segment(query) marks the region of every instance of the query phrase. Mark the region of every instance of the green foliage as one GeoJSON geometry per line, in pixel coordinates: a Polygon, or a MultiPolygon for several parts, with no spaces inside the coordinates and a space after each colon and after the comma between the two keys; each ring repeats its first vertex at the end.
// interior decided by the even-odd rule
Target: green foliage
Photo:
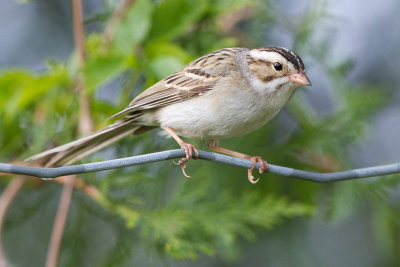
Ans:
{"type": "Polygon", "coordinates": [[[57,86],[64,86],[68,84],[68,77],[65,71],[54,70],[53,72],[42,76],[24,71],[17,71],[3,74],[0,86],[5,89],[1,91],[1,98],[8,100],[1,103],[0,106],[4,113],[4,117],[5,121],[14,119],[19,110],[24,110],[33,104],[50,90],[57,86]]]}
{"type": "MultiPolygon", "coordinates": [[[[350,167],[347,148],[367,131],[369,118],[385,102],[380,85],[357,84],[350,82],[347,77],[352,65],[350,61],[331,64],[329,44],[312,41],[314,26],[329,17],[324,5],[316,5],[299,18],[282,20],[278,9],[271,11],[271,6],[264,1],[207,1],[173,0],[161,1],[135,0],[116,27],[110,41],[100,32],[86,36],[87,57],[82,70],[77,70],[74,55],[65,63],[50,63],[47,70],[41,73],[24,70],[3,70],[0,76],[0,156],[2,162],[25,158],[48,147],[75,140],[78,117],[79,100],[74,86],[78,75],[83,75],[87,93],[91,98],[91,109],[96,128],[104,127],[110,122],[105,120],[129,103],[134,95],[203,54],[223,47],[254,44],[265,47],[265,40],[261,40],[262,25],[267,28],[282,26],[291,32],[295,40],[294,47],[307,63],[316,60],[327,79],[327,87],[334,88],[331,98],[332,110],[324,116],[318,115],[307,99],[308,92],[298,92],[283,113],[294,126],[289,130],[283,122],[285,118],[279,117],[260,130],[242,138],[224,141],[224,146],[251,154],[260,155],[272,163],[298,168],[322,171],[333,171],[350,167]],[[244,34],[224,33],[221,17],[250,6],[256,13],[237,28],[244,34]],[[109,82],[120,79],[121,95],[113,105],[95,98],[95,93],[109,82]]],[[[114,234],[101,264],[130,266],[132,261],[130,254],[137,243],[151,253],[165,254],[175,259],[197,259],[203,254],[230,260],[239,258],[242,240],[254,240],[258,234],[272,229],[295,217],[313,215],[317,202],[322,198],[325,202],[326,215],[331,218],[344,218],[368,198],[373,205],[375,213],[385,214],[374,222],[378,239],[392,258],[400,241],[392,236],[398,233],[399,217],[389,218],[398,207],[387,202],[389,189],[398,184],[398,176],[374,180],[344,182],[326,186],[265,174],[256,186],[247,182],[245,170],[203,161],[188,162],[188,171],[193,177],[186,180],[171,161],[81,176],[87,185],[92,185],[98,190],[93,200],[80,195],[76,196],[74,207],[78,210],[70,220],[62,250],[77,256],[62,260],[69,266],[76,265],[80,258],[88,260],[80,248],[72,246],[78,241],[88,247],[94,235],[83,235],[81,227],[90,231],[91,220],[106,224],[114,234]]],[[[159,136],[157,132],[150,132],[142,136],[122,140],[109,149],[114,158],[173,148],[176,144],[159,136]]],[[[58,197],[59,193],[46,183],[35,191],[48,196],[58,197]]],[[[35,198],[30,207],[22,206],[21,210],[40,209],[41,198],[35,198]]],[[[110,9],[88,21],[102,21],[114,12],[110,9]]],[[[34,215],[27,213],[16,217],[28,220],[34,215]]],[[[18,224],[8,224],[6,230],[13,230],[18,224]]],[[[94,258],[88,265],[101,265],[94,258]]],[[[35,188],[25,189],[27,194],[33,194],[35,188]]],[[[102,158],[98,154],[84,161],[102,158]]]]}
{"type": "MultiPolygon", "coordinates": [[[[199,252],[212,256],[218,252],[228,258],[237,258],[237,244],[238,238],[242,237],[253,240],[257,229],[264,228],[270,229],[281,223],[283,219],[312,214],[314,206],[302,203],[290,202],[286,198],[272,195],[262,196],[251,190],[241,192],[240,196],[235,196],[228,190],[222,191],[216,196],[209,195],[209,191],[215,190],[212,179],[207,178],[189,183],[176,183],[174,190],[162,206],[144,210],[140,208],[132,209],[121,208],[127,204],[143,206],[151,201],[149,197],[138,198],[136,194],[132,200],[132,195],[112,208],[126,220],[129,227],[138,226],[141,230],[142,236],[154,242],[153,246],[163,247],[172,256],[179,259],[197,259],[199,252]]],[[[131,186],[139,187],[147,182],[141,177],[138,182],[131,186]]],[[[153,191],[148,189],[149,193],[153,191]]]]}
{"type": "Polygon", "coordinates": [[[151,17],[153,8],[152,4],[150,0],[138,0],[126,13],[120,24],[117,26],[114,38],[115,47],[121,52],[125,54],[131,54],[134,47],[145,39],[150,29],[152,24],[151,17]]]}
{"type": "Polygon", "coordinates": [[[378,241],[379,246],[378,247],[380,251],[384,256],[385,260],[385,265],[390,266],[396,266],[400,264],[400,261],[397,255],[398,251],[397,249],[400,244],[399,234],[400,225],[399,206],[397,203],[393,203],[393,205],[384,205],[380,206],[378,205],[374,207],[374,217],[373,226],[376,237],[378,241]]]}
{"type": "Polygon", "coordinates": [[[171,0],[161,1],[157,7],[154,12],[153,21],[152,27],[149,35],[149,39],[156,40],[160,38],[168,39],[175,38],[180,35],[184,34],[194,23],[198,21],[200,17],[204,12],[208,5],[207,1],[178,0],[171,1],[171,0]],[[169,19],[172,17],[173,19],[169,19]]]}

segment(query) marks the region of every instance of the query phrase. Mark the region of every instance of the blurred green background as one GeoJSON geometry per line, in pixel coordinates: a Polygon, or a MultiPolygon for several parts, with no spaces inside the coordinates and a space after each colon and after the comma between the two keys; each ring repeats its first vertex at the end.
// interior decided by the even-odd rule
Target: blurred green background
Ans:
{"type": "MultiPolygon", "coordinates": [[[[293,49],[305,62],[313,87],[299,89],[288,105],[265,127],[247,136],[223,141],[222,146],[253,155],[260,155],[272,164],[322,172],[335,171],[399,161],[400,154],[399,135],[399,57],[400,33],[392,33],[400,24],[396,11],[400,6],[396,1],[372,2],[366,1],[273,1],[251,0],[246,1],[136,0],[125,10],[110,39],[104,32],[120,1],[102,0],[84,1],[86,60],[81,70],[78,66],[73,37],[71,7],[68,1],[38,1],[0,3],[1,26],[0,31],[0,162],[18,162],[49,147],[66,143],[77,138],[79,98],[76,88],[76,78],[82,74],[90,100],[92,116],[96,129],[107,126],[107,118],[125,107],[135,95],[199,56],[220,48],[239,46],[248,47],[283,46],[293,49]]],[[[168,161],[116,170],[80,175],[81,187],[75,190],[61,246],[59,266],[396,266],[400,266],[400,206],[399,175],[333,183],[323,185],[264,173],[256,186],[248,183],[246,170],[204,161],[190,161],[186,170],[193,178],[186,179],[172,161],[168,161]],[[87,191],[91,188],[96,191],[95,197],[87,191]]],[[[7,260],[14,266],[44,266],[52,227],[62,187],[59,183],[31,178],[17,195],[5,218],[2,243],[7,260]]],[[[82,161],[90,162],[178,148],[173,140],[164,138],[158,130],[133,138],[128,138],[82,161]]],[[[3,189],[14,177],[2,175],[0,182],[3,189]]],[[[190,140],[200,149],[207,149],[202,141],[190,140]]]]}

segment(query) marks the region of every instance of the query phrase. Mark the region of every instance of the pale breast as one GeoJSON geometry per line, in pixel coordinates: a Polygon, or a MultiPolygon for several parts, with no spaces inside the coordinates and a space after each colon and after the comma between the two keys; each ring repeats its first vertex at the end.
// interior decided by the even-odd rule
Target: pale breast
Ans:
{"type": "Polygon", "coordinates": [[[273,95],[269,94],[262,94],[248,90],[241,86],[235,90],[229,87],[229,83],[225,83],[226,86],[215,89],[204,95],[200,96],[178,103],[163,107],[155,111],[154,116],[162,127],[170,126],[178,134],[185,137],[218,140],[247,134],[261,127],[274,117],[285,104],[293,93],[291,88],[282,88],[273,95]]]}

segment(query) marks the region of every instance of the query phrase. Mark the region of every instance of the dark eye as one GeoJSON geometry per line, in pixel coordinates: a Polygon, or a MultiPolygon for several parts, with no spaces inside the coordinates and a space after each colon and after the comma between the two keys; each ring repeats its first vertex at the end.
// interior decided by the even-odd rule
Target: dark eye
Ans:
{"type": "Polygon", "coordinates": [[[277,62],[276,61],[273,65],[275,69],[275,70],[280,71],[281,71],[283,67],[282,67],[281,63],[277,62]]]}

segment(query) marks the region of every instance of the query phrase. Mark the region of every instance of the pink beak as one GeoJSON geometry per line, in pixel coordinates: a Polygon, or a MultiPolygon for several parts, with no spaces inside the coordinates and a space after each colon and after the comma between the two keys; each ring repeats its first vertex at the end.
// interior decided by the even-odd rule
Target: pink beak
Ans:
{"type": "Polygon", "coordinates": [[[305,73],[301,72],[297,73],[288,75],[289,79],[293,82],[301,85],[310,86],[312,85],[310,81],[306,75],[305,73]]]}

